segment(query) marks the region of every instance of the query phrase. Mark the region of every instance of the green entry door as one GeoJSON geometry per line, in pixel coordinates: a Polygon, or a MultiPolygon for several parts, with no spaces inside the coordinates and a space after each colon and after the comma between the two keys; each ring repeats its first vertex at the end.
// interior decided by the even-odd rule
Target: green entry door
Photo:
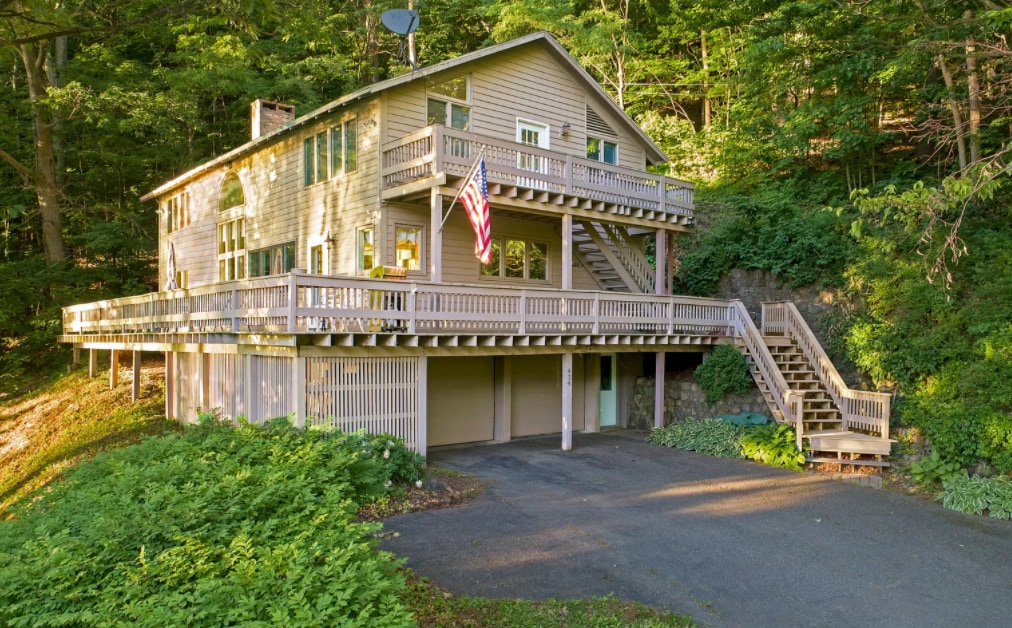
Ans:
{"type": "Polygon", "coordinates": [[[599,418],[601,427],[615,426],[617,422],[616,370],[616,354],[602,354],[601,359],[599,397],[599,418]]]}

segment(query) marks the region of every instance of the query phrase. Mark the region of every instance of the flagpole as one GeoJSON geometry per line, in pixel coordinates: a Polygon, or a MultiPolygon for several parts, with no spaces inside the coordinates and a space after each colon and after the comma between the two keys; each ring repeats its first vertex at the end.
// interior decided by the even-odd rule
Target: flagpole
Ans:
{"type": "Polygon", "coordinates": [[[477,158],[464,179],[464,184],[458,189],[457,193],[443,218],[438,230],[440,232],[441,232],[448,218],[467,183],[474,174],[482,158],[487,146],[483,144],[477,158]]]}

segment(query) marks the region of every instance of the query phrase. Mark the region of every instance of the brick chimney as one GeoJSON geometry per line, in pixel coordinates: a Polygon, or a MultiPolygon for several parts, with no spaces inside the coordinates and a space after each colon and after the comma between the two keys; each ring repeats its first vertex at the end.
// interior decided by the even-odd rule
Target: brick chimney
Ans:
{"type": "Polygon", "coordinates": [[[252,139],[256,139],[262,135],[265,135],[273,130],[290,122],[295,119],[295,106],[291,105],[258,99],[251,104],[251,115],[252,139]]]}

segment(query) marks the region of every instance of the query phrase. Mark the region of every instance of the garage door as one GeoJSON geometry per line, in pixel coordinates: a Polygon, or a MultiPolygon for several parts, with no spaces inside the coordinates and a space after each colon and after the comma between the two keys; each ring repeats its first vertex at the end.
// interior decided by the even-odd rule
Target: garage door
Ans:
{"type": "Polygon", "coordinates": [[[452,358],[428,358],[428,372],[427,433],[429,446],[434,446],[492,440],[494,427],[494,373],[492,357],[456,357],[452,358]]]}
{"type": "MultiPolygon", "coordinates": [[[[515,437],[562,432],[561,419],[561,355],[543,356],[515,356],[510,358],[511,364],[511,435],[515,437]]],[[[581,356],[573,356],[573,429],[584,430],[584,362],[581,356]]]]}

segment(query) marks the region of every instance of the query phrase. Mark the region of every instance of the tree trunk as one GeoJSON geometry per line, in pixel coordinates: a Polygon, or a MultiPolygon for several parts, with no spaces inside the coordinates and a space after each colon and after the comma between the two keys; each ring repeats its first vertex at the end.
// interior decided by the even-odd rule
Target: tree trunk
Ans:
{"type": "Polygon", "coordinates": [[[709,131],[712,125],[712,120],[711,101],[708,94],[709,84],[707,44],[706,43],[706,32],[704,29],[701,33],[701,56],[703,72],[703,114],[704,130],[709,131]]]}
{"type": "MultiPolygon", "coordinates": [[[[970,166],[977,163],[981,160],[980,115],[979,90],[979,82],[976,65],[975,40],[972,34],[968,39],[966,45],[966,66],[968,79],[969,103],[969,131],[970,166]]],[[[963,15],[967,18],[972,18],[972,12],[968,11],[963,15]]]]}
{"type": "Polygon", "coordinates": [[[947,98],[955,129],[956,142],[960,167],[960,171],[965,170],[967,164],[967,160],[965,136],[963,119],[957,102],[954,96],[954,86],[952,77],[945,60],[944,55],[940,54],[936,58],[937,64],[942,74],[943,80],[947,90],[947,98]]]}
{"type": "Polygon", "coordinates": [[[36,175],[34,181],[42,224],[42,237],[46,262],[51,265],[65,260],[65,251],[62,233],[62,222],[59,204],[59,189],[57,181],[55,152],[53,141],[51,112],[43,100],[46,94],[47,80],[46,69],[47,47],[36,43],[20,44],[17,48],[25,66],[26,77],[32,108],[36,154],[36,175]]]}

